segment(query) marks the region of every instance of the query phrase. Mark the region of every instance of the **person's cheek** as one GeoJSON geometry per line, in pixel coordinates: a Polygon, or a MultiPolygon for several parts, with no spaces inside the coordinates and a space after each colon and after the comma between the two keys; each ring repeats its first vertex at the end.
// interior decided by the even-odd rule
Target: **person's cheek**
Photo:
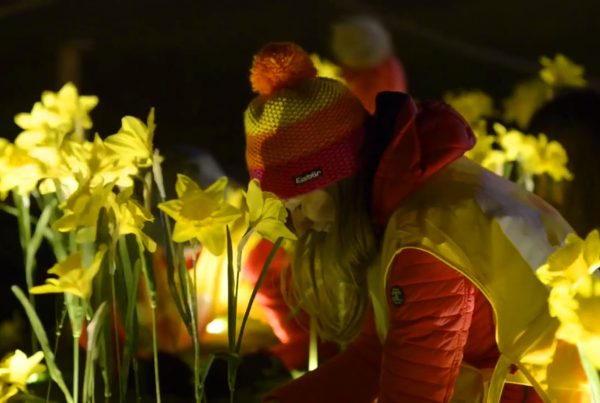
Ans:
{"type": "Polygon", "coordinates": [[[318,230],[323,230],[324,227],[330,225],[334,219],[335,211],[331,198],[326,195],[313,198],[310,202],[303,205],[303,211],[306,217],[316,224],[318,228],[314,228],[318,230]]]}
{"type": "Polygon", "coordinates": [[[297,236],[302,236],[305,232],[309,230],[312,224],[311,220],[306,217],[301,208],[298,208],[291,212],[291,217],[292,223],[294,227],[294,231],[297,236]]]}

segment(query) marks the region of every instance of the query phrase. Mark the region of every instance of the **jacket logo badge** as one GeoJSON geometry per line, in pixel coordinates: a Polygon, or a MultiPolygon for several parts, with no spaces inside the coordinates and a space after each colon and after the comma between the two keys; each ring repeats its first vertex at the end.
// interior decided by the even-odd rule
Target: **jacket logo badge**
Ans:
{"type": "Polygon", "coordinates": [[[323,172],[321,168],[317,168],[298,176],[294,178],[295,184],[300,185],[315,179],[319,177],[323,174],[323,172]]]}
{"type": "Polygon", "coordinates": [[[405,300],[404,295],[404,293],[401,287],[397,286],[392,286],[390,290],[390,295],[391,301],[394,306],[402,306],[405,300]]]}

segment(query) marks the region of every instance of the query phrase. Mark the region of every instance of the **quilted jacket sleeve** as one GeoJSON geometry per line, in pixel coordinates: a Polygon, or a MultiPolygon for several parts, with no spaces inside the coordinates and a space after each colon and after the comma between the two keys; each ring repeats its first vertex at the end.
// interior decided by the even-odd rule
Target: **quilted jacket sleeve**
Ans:
{"type": "Polygon", "coordinates": [[[408,249],[398,254],[392,264],[386,284],[387,298],[390,315],[389,330],[383,346],[383,356],[381,364],[380,392],[379,403],[402,402],[448,402],[452,396],[472,318],[475,300],[475,287],[471,282],[456,271],[431,255],[421,251],[408,249]]]}
{"type": "Polygon", "coordinates": [[[330,403],[334,402],[355,403],[371,403],[376,399],[378,391],[379,370],[381,363],[381,344],[376,334],[372,309],[368,314],[360,334],[349,346],[346,350],[321,365],[314,371],[308,373],[294,381],[276,389],[263,398],[263,402],[300,403],[330,403]]]}

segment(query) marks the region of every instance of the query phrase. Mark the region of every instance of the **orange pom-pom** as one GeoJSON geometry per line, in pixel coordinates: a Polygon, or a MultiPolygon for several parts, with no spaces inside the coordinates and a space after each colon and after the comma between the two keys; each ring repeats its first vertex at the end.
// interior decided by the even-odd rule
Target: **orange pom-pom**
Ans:
{"type": "Polygon", "coordinates": [[[283,42],[279,43],[270,43],[265,46],[254,56],[250,79],[252,90],[260,95],[269,96],[279,89],[293,87],[300,81],[316,77],[317,72],[308,54],[299,46],[290,42],[283,42]]]}

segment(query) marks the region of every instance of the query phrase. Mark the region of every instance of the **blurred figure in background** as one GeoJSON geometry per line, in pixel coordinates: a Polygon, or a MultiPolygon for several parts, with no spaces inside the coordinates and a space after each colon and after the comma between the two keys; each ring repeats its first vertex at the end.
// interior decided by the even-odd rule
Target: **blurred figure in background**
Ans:
{"type": "Polygon", "coordinates": [[[541,178],[536,185],[536,192],[556,207],[580,235],[585,235],[594,228],[600,228],[600,95],[597,91],[589,89],[582,89],[563,93],[546,104],[533,115],[529,128],[529,132],[544,132],[550,140],[556,140],[562,144],[566,150],[569,158],[568,167],[574,175],[574,180],[570,182],[552,182],[547,178],[541,178]]]}
{"type": "Polygon", "coordinates": [[[396,55],[390,35],[384,26],[375,18],[365,15],[359,15],[343,19],[333,24],[331,38],[331,46],[334,57],[342,70],[342,76],[351,90],[361,101],[371,115],[375,110],[375,97],[379,92],[388,91],[407,92],[408,88],[404,67],[396,55]]]}

